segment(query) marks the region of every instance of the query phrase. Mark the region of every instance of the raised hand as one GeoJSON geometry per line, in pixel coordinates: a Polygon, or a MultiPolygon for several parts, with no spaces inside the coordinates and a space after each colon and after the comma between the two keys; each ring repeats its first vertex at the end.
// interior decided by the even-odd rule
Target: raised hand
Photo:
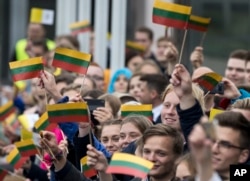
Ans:
{"type": "Polygon", "coordinates": [[[203,51],[203,47],[198,46],[196,47],[195,48],[193,52],[192,52],[190,56],[190,60],[194,68],[195,69],[201,66],[202,66],[204,59],[203,51]]]}

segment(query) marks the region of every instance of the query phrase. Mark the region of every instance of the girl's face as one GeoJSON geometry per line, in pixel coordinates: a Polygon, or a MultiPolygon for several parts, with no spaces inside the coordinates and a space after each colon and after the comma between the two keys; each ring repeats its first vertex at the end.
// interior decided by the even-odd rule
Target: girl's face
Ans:
{"type": "Polygon", "coordinates": [[[124,93],[128,92],[127,91],[128,85],[128,80],[124,75],[120,75],[116,80],[116,82],[114,84],[114,88],[115,92],[124,93]]]}
{"type": "Polygon", "coordinates": [[[121,127],[120,134],[120,138],[119,143],[120,141],[120,146],[122,149],[126,148],[129,144],[130,143],[136,140],[141,136],[142,136],[142,134],[138,128],[133,124],[128,122],[128,123],[123,124],[121,127]]]}
{"type": "Polygon", "coordinates": [[[108,126],[104,126],[101,133],[101,142],[112,155],[115,152],[120,150],[120,146],[119,142],[120,134],[119,136],[121,126],[119,125],[106,125],[108,126]]]}
{"type": "Polygon", "coordinates": [[[143,58],[140,56],[136,56],[132,58],[129,60],[127,67],[128,65],[128,68],[132,71],[130,72],[135,72],[138,66],[144,62],[143,58]]]}
{"type": "Polygon", "coordinates": [[[129,89],[129,93],[134,97],[137,99],[135,100],[139,100],[140,86],[141,82],[140,81],[140,76],[134,76],[136,77],[132,77],[130,81],[129,89]]]}

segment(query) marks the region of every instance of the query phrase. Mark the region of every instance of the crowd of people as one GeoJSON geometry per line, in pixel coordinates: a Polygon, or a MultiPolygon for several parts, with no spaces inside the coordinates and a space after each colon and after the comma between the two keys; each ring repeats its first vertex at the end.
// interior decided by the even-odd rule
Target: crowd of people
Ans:
{"type": "MultiPolygon", "coordinates": [[[[11,61],[18,61],[34,57],[43,56],[45,70],[40,72],[40,76],[31,80],[18,82],[12,85],[1,85],[1,102],[13,101],[18,115],[25,114],[36,114],[40,117],[46,110],[46,104],[55,104],[77,102],[83,102],[89,99],[104,100],[104,107],[98,107],[89,114],[90,123],[61,122],[54,131],[41,131],[40,149],[46,154],[40,159],[34,155],[27,160],[20,169],[15,170],[3,161],[6,155],[15,147],[14,143],[20,140],[20,127],[14,128],[10,125],[2,123],[0,127],[0,168],[11,171],[20,178],[32,181],[89,181],[93,180],[108,181],[116,180],[125,181],[188,181],[194,180],[205,181],[230,181],[230,165],[249,164],[250,156],[250,51],[243,49],[237,49],[230,53],[225,70],[225,74],[222,80],[223,92],[205,92],[194,80],[207,73],[213,72],[212,67],[203,66],[205,60],[202,47],[196,47],[190,56],[190,62],[193,67],[192,73],[183,65],[178,63],[179,52],[171,39],[166,37],[160,37],[156,43],[157,47],[155,52],[152,51],[153,39],[153,33],[149,27],[139,27],[134,34],[134,41],[146,48],[143,53],[132,50],[128,50],[124,59],[124,68],[115,71],[111,78],[108,71],[99,66],[94,54],[94,32],[91,32],[91,39],[90,43],[92,59],[85,76],[63,70],[52,66],[54,51],[55,47],[60,47],[79,50],[80,44],[75,36],[67,35],[56,37],[55,41],[47,39],[44,27],[40,24],[29,23],[27,37],[17,42],[11,61]],[[109,162],[115,152],[122,152],[136,155],[152,162],[154,165],[145,179],[135,178],[131,175],[112,174],[106,173],[109,162]],[[121,118],[121,105],[142,105],[151,103],[153,116],[152,120],[140,114],[133,114],[121,118]],[[80,159],[87,155],[87,165],[96,170],[98,174],[88,179],[81,171],[80,159]],[[214,108],[224,111],[216,115],[213,120],[209,120],[210,111],[214,108]],[[93,124],[91,118],[97,120],[97,124],[93,124]],[[67,139],[63,139],[60,134],[64,134],[67,139]]],[[[5,180],[11,180],[11,176],[6,176],[5,180]]]]}

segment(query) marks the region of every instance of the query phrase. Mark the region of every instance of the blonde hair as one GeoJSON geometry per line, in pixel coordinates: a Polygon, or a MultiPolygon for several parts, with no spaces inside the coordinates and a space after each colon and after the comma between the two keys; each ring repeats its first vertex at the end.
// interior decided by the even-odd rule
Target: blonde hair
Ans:
{"type": "MultiPolygon", "coordinates": [[[[197,85],[193,83],[192,84],[192,94],[197,100],[200,104],[201,108],[202,108],[203,112],[205,112],[205,106],[204,93],[202,89],[197,85]]],[[[172,84],[169,84],[165,89],[163,93],[162,94],[162,100],[163,102],[167,94],[175,90],[174,89],[174,88],[172,84]]]]}

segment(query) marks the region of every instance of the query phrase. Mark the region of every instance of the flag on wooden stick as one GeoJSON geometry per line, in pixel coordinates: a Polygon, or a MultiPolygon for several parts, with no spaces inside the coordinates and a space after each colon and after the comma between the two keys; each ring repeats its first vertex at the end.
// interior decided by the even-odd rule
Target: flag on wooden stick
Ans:
{"type": "Polygon", "coordinates": [[[82,53],[78,51],[70,49],[64,48],[56,48],[54,58],[52,64],[53,66],[58,67],[63,69],[81,74],[86,74],[91,58],[91,55],[86,53],[82,53]]]}
{"type": "Polygon", "coordinates": [[[14,105],[13,101],[10,101],[0,107],[0,122],[3,121],[9,117],[10,115],[15,113],[16,109],[14,105]]]}
{"type": "Polygon", "coordinates": [[[35,57],[37,58],[26,59],[28,60],[23,60],[12,62],[9,63],[10,69],[12,76],[13,80],[16,81],[30,79],[37,77],[39,77],[41,69],[42,71],[43,69],[43,64],[42,57],[35,57]]]}
{"type": "Polygon", "coordinates": [[[166,26],[183,29],[186,29],[187,27],[188,22],[192,7],[173,3],[165,2],[161,0],[156,0],[154,1],[153,12],[153,16],[152,18],[154,23],[160,24],[166,26]]]}
{"type": "Polygon", "coordinates": [[[209,23],[210,25],[211,18],[207,18],[193,15],[190,15],[188,23],[188,29],[192,29],[197,31],[206,32],[208,28],[209,23]]]}
{"type": "Polygon", "coordinates": [[[48,25],[52,25],[54,22],[54,11],[49,9],[33,8],[31,10],[30,18],[30,22],[32,23],[36,23],[48,25]]]}
{"type": "Polygon", "coordinates": [[[87,165],[87,156],[83,156],[85,157],[81,158],[80,162],[81,164],[81,171],[84,175],[85,177],[89,178],[94,176],[97,175],[97,171],[95,169],[91,168],[87,165]]]}
{"type": "Polygon", "coordinates": [[[90,21],[83,21],[79,22],[76,22],[71,24],[70,27],[72,35],[78,35],[76,34],[87,32],[91,30],[91,26],[89,22],[90,21]]]}
{"type": "Polygon", "coordinates": [[[70,122],[89,122],[88,113],[88,107],[86,103],[84,102],[80,102],[82,103],[75,103],[61,104],[47,105],[47,109],[49,120],[51,123],[70,122]]]}

